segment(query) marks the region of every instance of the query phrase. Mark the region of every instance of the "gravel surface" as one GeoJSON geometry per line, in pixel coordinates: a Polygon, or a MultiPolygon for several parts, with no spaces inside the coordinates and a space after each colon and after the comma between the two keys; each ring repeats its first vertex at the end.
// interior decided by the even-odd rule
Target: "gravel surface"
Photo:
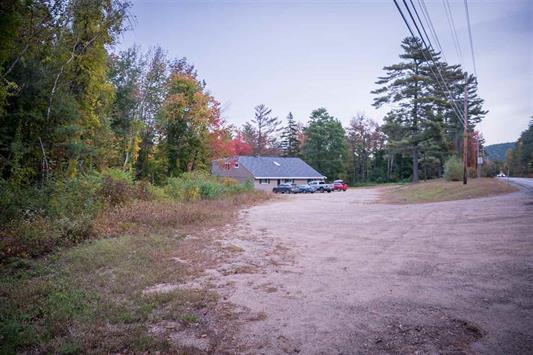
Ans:
{"type": "Polygon", "coordinates": [[[533,189],[482,199],[410,205],[388,205],[375,202],[383,189],[357,189],[329,194],[289,195],[245,211],[225,241],[242,249],[240,254],[226,265],[247,272],[229,272],[217,280],[224,298],[241,310],[236,340],[238,352],[259,353],[349,354],[356,353],[457,353],[533,354],[533,189]]]}

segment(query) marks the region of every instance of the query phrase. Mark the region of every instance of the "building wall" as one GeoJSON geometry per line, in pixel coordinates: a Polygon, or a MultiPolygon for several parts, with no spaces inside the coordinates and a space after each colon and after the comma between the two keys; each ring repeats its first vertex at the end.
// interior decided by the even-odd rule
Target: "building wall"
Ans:
{"type": "Polygon", "coordinates": [[[270,178],[270,182],[267,184],[261,184],[259,179],[255,179],[254,182],[254,186],[256,189],[266,191],[271,192],[273,187],[277,186],[277,180],[271,179],[270,178]]]}
{"type": "Polygon", "coordinates": [[[219,164],[218,160],[217,162],[212,163],[212,167],[211,172],[214,176],[221,177],[226,177],[235,179],[242,183],[244,183],[250,180],[251,181],[254,179],[251,173],[244,167],[240,165],[236,168],[234,165],[229,167],[229,170],[224,167],[223,161],[220,166],[214,164],[219,164]]]}

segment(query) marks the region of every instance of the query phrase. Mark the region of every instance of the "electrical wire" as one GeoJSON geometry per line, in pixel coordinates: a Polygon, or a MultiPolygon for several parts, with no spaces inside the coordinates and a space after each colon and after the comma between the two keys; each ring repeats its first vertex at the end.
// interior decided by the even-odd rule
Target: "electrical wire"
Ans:
{"type": "Polygon", "coordinates": [[[442,47],[436,31],[426,6],[424,0],[418,0],[419,5],[422,10],[423,17],[424,17],[429,28],[431,34],[436,43],[440,53],[446,62],[448,62],[448,61],[442,49],[442,47]]]}
{"type": "MultiPolygon", "coordinates": [[[[425,50],[422,50],[422,54],[427,62],[428,61],[431,60],[436,68],[442,82],[447,90],[448,97],[450,101],[452,108],[455,112],[459,119],[464,126],[465,124],[464,118],[452,97],[451,92],[444,78],[440,69],[432,55],[430,50],[424,40],[422,40],[426,48],[429,53],[429,59],[426,55],[425,50]]],[[[396,0],[394,0],[395,5],[413,37],[416,38],[413,31],[401,9],[396,0]]],[[[422,34],[419,29],[413,16],[405,0],[403,0],[404,4],[406,7],[413,23],[414,23],[420,37],[422,38],[422,34]]],[[[432,66],[429,67],[441,89],[443,92],[447,92],[443,88],[439,79],[432,66]]],[[[422,22],[421,24],[422,28],[423,26],[422,22]]]]}
{"type": "Polygon", "coordinates": [[[455,23],[451,9],[448,0],[442,0],[445,10],[446,15],[450,29],[452,34],[452,38],[460,63],[462,64],[464,63],[462,50],[460,44],[459,38],[457,34],[455,23]]]}
{"type": "Polygon", "coordinates": [[[475,77],[477,82],[477,72],[475,56],[474,51],[474,47],[473,43],[471,27],[469,11],[468,4],[467,0],[464,0],[465,11],[466,15],[467,24],[469,37],[470,46],[472,59],[475,77]]]}
{"type": "MultiPolygon", "coordinates": [[[[431,16],[427,7],[424,0],[418,0],[419,5],[422,10],[422,13],[424,17],[429,28],[431,34],[436,43],[442,57],[444,58],[445,62],[448,62],[447,58],[443,50],[436,30],[434,26],[432,21],[431,16]]],[[[458,109],[456,105],[455,113],[457,114],[458,109]]],[[[464,120],[460,120],[462,125],[464,125],[464,120]]],[[[463,111],[458,110],[461,112],[463,111]]],[[[461,116],[462,118],[462,113],[461,116]]]]}
{"type": "Polygon", "coordinates": [[[425,28],[422,23],[421,19],[419,15],[415,5],[414,6],[413,0],[410,0],[411,6],[412,6],[418,20],[422,25],[422,28],[425,35],[427,39],[428,43],[430,43],[430,48],[433,49],[434,49],[431,43],[431,41],[427,33],[425,28]]]}

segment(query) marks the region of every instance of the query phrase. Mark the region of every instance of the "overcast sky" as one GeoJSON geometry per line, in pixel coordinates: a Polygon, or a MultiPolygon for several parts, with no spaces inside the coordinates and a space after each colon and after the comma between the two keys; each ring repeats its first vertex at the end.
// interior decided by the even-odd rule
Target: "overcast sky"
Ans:
{"type": "MultiPolygon", "coordinates": [[[[305,122],[313,108],[324,107],[346,125],[356,113],[363,113],[381,122],[386,109],[376,110],[371,106],[373,97],[370,93],[378,76],[383,74],[382,67],[398,61],[401,40],[409,34],[392,0],[380,1],[296,1],[269,1],[133,0],[132,14],[136,17],[134,29],[123,36],[119,50],[137,44],[144,50],[155,45],[161,45],[171,57],[187,57],[206,81],[209,91],[224,105],[223,117],[237,126],[252,118],[254,106],[262,103],[272,108],[273,113],[284,120],[290,110],[298,121],[305,122]]],[[[490,111],[480,128],[489,144],[514,141],[527,126],[533,111],[533,1],[523,0],[477,1],[470,0],[469,5],[478,75],[480,97],[485,98],[485,108],[490,111]]],[[[425,1],[449,63],[462,63],[466,70],[473,72],[463,0],[450,2],[464,59],[458,58],[442,0],[425,1]]]]}

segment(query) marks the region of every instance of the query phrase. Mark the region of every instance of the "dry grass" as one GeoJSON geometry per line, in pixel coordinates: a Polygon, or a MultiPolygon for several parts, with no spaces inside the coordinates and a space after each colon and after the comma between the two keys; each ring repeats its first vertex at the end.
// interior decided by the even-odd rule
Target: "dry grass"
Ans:
{"type": "Polygon", "coordinates": [[[488,178],[480,178],[478,179],[469,179],[468,183],[465,187],[462,182],[450,182],[442,179],[390,188],[385,190],[382,197],[382,202],[396,204],[424,203],[477,198],[512,192],[518,189],[496,179],[488,178]]]}
{"type": "Polygon", "coordinates": [[[45,258],[31,260],[21,259],[4,266],[0,272],[0,353],[30,352],[29,353],[139,353],[160,351],[166,353],[179,353],[187,350],[171,340],[170,333],[210,334],[216,318],[217,296],[208,290],[184,287],[219,255],[207,255],[217,246],[215,233],[207,233],[224,223],[230,223],[239,209],[264,200],[267,195],[253,192],[232,195],[224,199],[178,204],[166,202],[141,201],[110,211],[99,217],[96,224],[100,237],[109,237],[83,243],[75,247],[51,254],[45,258]],[[169,292],[143,293],[144,290],[162,283],[179,286],[169,292]],[[162,325],[171,322],[172,329],[162,325]]]}

